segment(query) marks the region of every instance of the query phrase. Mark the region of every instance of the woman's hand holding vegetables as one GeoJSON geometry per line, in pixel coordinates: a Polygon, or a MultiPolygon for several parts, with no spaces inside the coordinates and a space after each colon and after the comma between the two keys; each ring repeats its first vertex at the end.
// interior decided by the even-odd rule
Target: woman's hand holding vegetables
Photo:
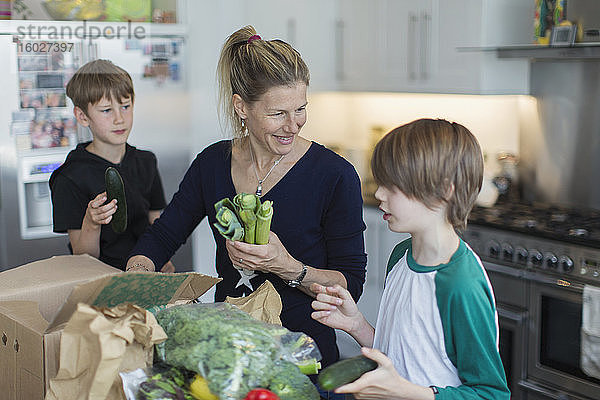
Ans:
{"type": "Polygon", "coordinates": [[[227,240],[226,247],[233,265],[239,268],[273,273],[285,280],[295,279],[298,275],[302,267],[301,263],[293,258],[285,248],[276,234],[272,230],[269,234],[269,242],[264,245],[257,245],[245,243],[241,241],[235,241],[227,240]]]}
{"type": "Polygon", "coordinates": [[[433,392],[429,387],[425,387],[414,384],[399,375],[393,365],[392,361],[384,354],[378,350],[370,348],[362,348],[362,354],[367,357],[378,363],[378,367],[374,370],[366,373],[354,382],[344,385],[335,390],[336,393],[352,393],[355,399],[379,399],[402,400],[412,399],[432,400],[435,398],[433,392]]]}
{"type": "Polygon", "coordinates": [[[104,225],[110,223],[113,215],[117,209],[117,202],[115,198],[111,202],[104,204],[107,198],[106,192],[102,192],[92,200],[88,204],[85,216],[84,221],[89,223],[93,226],[100,227],[100,225],[104,225]]]}

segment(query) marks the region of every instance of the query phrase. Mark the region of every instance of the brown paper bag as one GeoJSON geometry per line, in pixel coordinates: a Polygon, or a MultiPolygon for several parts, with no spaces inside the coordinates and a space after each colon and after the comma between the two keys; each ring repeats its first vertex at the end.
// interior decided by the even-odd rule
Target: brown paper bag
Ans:
{"type": "Polygon", "coordinates": [[[227,296],[225,302],[232,304],[249,314],[256,319],[264,322],[281,325],[280,315],[282,310],[282,304],[280,296],[270,281],[266,280],[260,287],[247,297],[240,297],[236,298],[227,296]]]}
{"type": "Polygon", "coordinates": [[[60,348],[60,366],[56,377],[50,381],[49,389],[45,400],[86,400],[125,399],[122,389],[122,384],[118,372],[130,371],[152,365],[153,349],[154,344],[164,341],[167,337],[164,331],[157,322],[153,314],[144,309],[132,304],[124,304],[111,308],[97,308],[79,302],[76,310],[62,332],[60,348]]]}

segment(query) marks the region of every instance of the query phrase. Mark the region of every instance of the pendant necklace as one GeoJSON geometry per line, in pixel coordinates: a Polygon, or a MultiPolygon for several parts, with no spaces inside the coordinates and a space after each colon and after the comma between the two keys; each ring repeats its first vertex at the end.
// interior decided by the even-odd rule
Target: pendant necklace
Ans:
{"type": "Polygon", "coordinates": [[[252,164],[256,178],[258,182],[258,183],[255,194],[258,196],[262,196],[262,185],[265,180],[266,180],[273,170],[285,156],[285,154],[281,156],[278,160],[275,160],[273,165],[266,174],[263,179],[259,178],[254,158],[254,154],[251,145],[249,144],[252,161],[252,164]]]}

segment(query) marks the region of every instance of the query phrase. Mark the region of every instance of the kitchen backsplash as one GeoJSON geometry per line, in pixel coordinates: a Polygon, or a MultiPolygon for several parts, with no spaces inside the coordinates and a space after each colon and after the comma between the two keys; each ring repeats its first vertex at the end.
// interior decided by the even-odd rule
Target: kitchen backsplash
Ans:
{"type": "Polygon", "coordinates": [[[495,155],[501,151],[519,155],[519,135],[527,135],[529,131],[539,129],[536,100],[528,96],[499,96],[420,94],[374,93],[313,93],[309,97],[308,121],[303,130],[304,136],[323,144],[340,150],[355,166],[361,177],[368,173],[368,164],[373,130],[380,126],[386,132],[395,127],[419,118],[444,118],[464,125],[473,132],[491,162],[486,164],[486,168],[495,169],[495,155]]]}

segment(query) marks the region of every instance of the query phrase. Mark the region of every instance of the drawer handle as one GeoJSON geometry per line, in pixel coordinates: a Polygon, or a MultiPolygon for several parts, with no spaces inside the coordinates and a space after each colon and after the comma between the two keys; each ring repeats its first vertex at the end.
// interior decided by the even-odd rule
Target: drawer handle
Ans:
{"type": "Polygon", "coordinates": [[[8,338],[5,332],[3,332],[2,335],[2,342],[4,346],[6,346],[8,341],[8,338]]]}

